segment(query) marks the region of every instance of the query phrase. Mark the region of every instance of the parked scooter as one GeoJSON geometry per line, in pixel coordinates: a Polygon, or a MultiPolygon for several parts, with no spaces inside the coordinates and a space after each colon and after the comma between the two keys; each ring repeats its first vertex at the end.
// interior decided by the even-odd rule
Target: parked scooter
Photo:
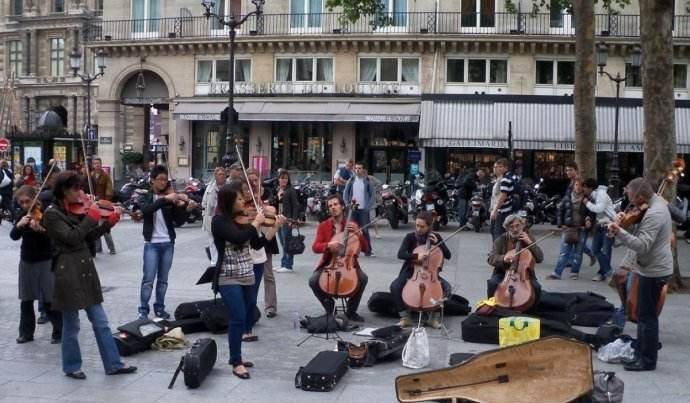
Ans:
{"type": "Polygon", "coordinates": [[[143,176],[138,178],[130,177],[128,181],[120,189],[115,200],[120,202],[124,210],[126,210],[134,221],[140,221],[143,217],[139,203],[139,199],[140,195],[147,193],[149,187],[146,177],[143,176]]]}
{"type": "Polygon", "coordinates": [[[433,230],[438,231],[441,225],[448,225],[448,219],[446,203],[448,199],[448,195],[445,182],[441,181],[433,184],[427,185],[419,189],[415,193],[415,215],[422,211],[432,211],[435,217],[433,225],[433,230]]]}
{"type": "Polygon", "coordinates": [[[399,220],[406,224],[409,222],[408,215],[408,202],[407,198],[404,194],[402,185],[398,184],[393,185],[387,184],[382,184],[382,209],[381,214],[385,215],[391,226],[391,228],[396,229],[399,227],[399,220]]]}
{"type": "Polygon", "coordinates": [[[190,224],[203,219],[203,214],[201,206],[201,202],[206,189],[206,185],[201,180],[194,178],[189,178],[185,186],[184,192],[189,198],[197,203],[197,206],[189,212],[189,215],[186,222],[190,224]]]}
{"type": "Polygon", "coordinates": [[[479,188],[473,192],[473,196],[470,200],[468,211],[468,222],[475,232],[480,232],[484,224],[489,218],[487,203],[485,196],[486,193],[484,188],[479,188]]]}

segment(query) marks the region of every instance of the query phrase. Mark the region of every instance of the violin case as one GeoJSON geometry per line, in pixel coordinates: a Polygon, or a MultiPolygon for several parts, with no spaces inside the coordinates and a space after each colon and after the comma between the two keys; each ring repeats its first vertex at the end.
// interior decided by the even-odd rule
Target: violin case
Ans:
{"type": "Polygon", "coordinates": [[[203,382],[214,366],[217,358],[217,346],[215,341],[209,337],[195,340],[190,350],[182,357],[178,366],[168,387],[171,390],[180,372],[183,372],[185,385],[191,389],[198,388],[203,382]]]}
{"type": "Polygon", "coordinates": [[[463,399],[481,403],[498,402],[528,403],[537,402],[565,403],[576,399],[591,392],[593,388],[593,374],[591,350],[587,344],[570,339],[558,337],[550,337],[517,345],[480,353],[453,367],[400,376],[395,379],[397,399],[405,403],[410,402],[433,401],[445,399],[463,399]]]}
{"type": "MultiPolygon", "coordinates": [[[[174,315],[176,321],[171,323],[172,327],[180,326],[185,334],[197,332],[208,331],[218,334],[226,332],[228,325],[228,315],[227,310],[222,299],[214,298],[215,299],[204,300],[182,303],[175,308],[174,315]]],[[[254,315],[255,324],[261,318],[261,312],[255,306],[254,315]]]]}
{"type": "Polygon", "coordinates": [[[305,367],[300,367],[295,377],[295,387],[307,391],[318,391],[325,392],[333,390],[339,381],[345,374],[348,370],[348,353],[336,351],[320,351],[305,367]]]}

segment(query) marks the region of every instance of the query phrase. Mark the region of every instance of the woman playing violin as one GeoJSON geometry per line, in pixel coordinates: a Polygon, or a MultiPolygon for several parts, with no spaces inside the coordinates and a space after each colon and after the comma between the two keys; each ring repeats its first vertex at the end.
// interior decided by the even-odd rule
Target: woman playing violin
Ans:
{"type": "MultiPolygon", "coordinates": [[[[309,280],[309,286],[327,313],[334,313],[335,302],[332,296],[324,292],[319,285],[321,270],[326,267],[344,246],[340,243],[332,240],[335,235],[342,232],[347,228],[359,241],[360,247],[365,253],[369,250],[369,246],[361,232],[357,232],[360,228],[355,222],[346,222],[344,201],[338,193],[328,197],[327,204],[330,218],[320,223],[317,229],[315,238],[312,245],[312,249],[314,253],[322,254],[321,259],[309,280]]],[[[353,321],[363,321],[362,317],[356,313],[369,277],[359,267],[357,256],[353,256],[353,260],[358,280],[358,287],[354,294],[348,298],[346,316],[353,321]]]]}
{"type": "MultiPolygon", "coordinates": [[[[415,221],[415,231],[407,234],[401,244],[398,254],[398,258],[404,261],[403,265],[398,276],[390,285],[390,290],[401,318],[398,326],[405,327],[412,326],[414,323],[404,302],[402,296],[403,289],[407,281],[414,274],[414,264],[423,261],[426,256],[419,256],[413,253],[416,247],[423,245],[427,242],[428,237],[431,241],[431,245],[438,245],[442,240],[440,234],[431,231],[431,227],[433,222],[433,215],[429,212],[424,211],[419,214],[415,221]]],[[[438,312],[433,312],[427,324],[433,328],[441,328],[441,323],[438,312]]],[[[451,286],[447,281],[439,276],[443,291],[444,297],[448,297],[451,293],[451,286]]],[[[443,255],[444,259],[450,259],[452,254],[444,242],[439,247],[443,255]]]]}
{"type": "Polygon", "coordinates": [[[59,311],[55,311],[51,309],[55,279],[51,270],[52,256],[52,248],[51,241],[45,230],[40,224],[42,212],[41,203],[31,204],[37,198],[37,190],[32,186],[24,185],[15,194],[15,199],[22,210],[16,223],[10,233],[10,238],[16,241],[21,240],[21,249],[18,278],[20,306],[19,336],[16,341],[20,344],[33,341],[36,321],[33,305],[34,300],[39,300],[42,293],[44,307],[47,317],[52,322],[52,332],[51,343],[56,344],[60,342],[62,329],[62,317],[59,311]]]}
{"type": "MultiPolygon", "coordinates": [[[[490,279],[487,280],[487,297],[490,298],[494,296],[497,287],[503,281],[506,271],[510,269],[514,259],[516,258],[513,252],[516,242],[520,241],[522,249],[535,242],[526,229],[526,223],[524,219],[516,214],[510,214],[504,221],[503,226],[507,232],[496,238],[488,258],[488,262],[493,268],[493,273],[490,279]]],[[[531,253],[537,263],[543,262],[543,252],[536,243],[523,253],[531,253]]],[[[535,273],[531,273],[530,280],[536,295],[536,300],[538,300],[541,288],[535,276],[535,273]]]]}

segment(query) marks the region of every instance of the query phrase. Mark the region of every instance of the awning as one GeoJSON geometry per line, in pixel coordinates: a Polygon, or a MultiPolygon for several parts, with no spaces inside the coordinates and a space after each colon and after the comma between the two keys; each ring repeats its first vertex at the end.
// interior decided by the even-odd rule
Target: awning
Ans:
{"type": "MultiPolygon", "coordinates": [[[[424,147],[463,147],[486,148],[508,148],[509,121],[512,125],[512,136],[514,149],[574,150],[575,144],[574,105],[567,103],[499,102],[492,100],[424,100],[421,107],[420,138],[424,147]]],[[[626,105],[620,107],[618,145],[620,151],[629,152],[643,152],[643,107],[638,105],[626,105]]],[[[596,105],[597,141],[597,151],[613,151],[615,124],[615,107],[611,105],[596,105]]],[[[676,133],[678,152],[690,154],[690,108],[677,106],[675,115],[676,133]]]]}
{"type": "MultiPolygon", "coordinates": [[[[419,122],[420,116],[420,103],[370,103],[319,101],[283,102],[275,101],[235,102],[235,108],[239,113],[239,120],[244,121],[300,121],[335,122],[419,122]]],[[[215,103],[208,102],[202,103],[195,103],[189,102],[176,105],[173,115],[176,119],[189,120],[220,120],[220,113],[227,107],[226,103],[219,102],[215,103]]]]}

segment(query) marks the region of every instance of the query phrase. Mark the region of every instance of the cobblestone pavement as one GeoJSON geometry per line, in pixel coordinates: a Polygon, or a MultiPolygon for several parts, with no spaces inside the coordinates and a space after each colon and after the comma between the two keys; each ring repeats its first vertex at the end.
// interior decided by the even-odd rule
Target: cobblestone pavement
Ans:
{"type": "MultiPolygon", "coordinates": [[[[86,402],[183,402],[190,401],[277,402],[395,402],[394,378],[398,375],[412,372],[397,362],[350,370],[335,390],[329,393],[310,393],[294,389],[295,372],[319,351],[334,348],[334,342],[311,339],[300,347],[295,346],[306,335],[293,327],[294,318],[299,315],[320,313],[320,307],[306,284],[316,259],[310,252],[296,258],[295,274],[277,274],[279,308],[277,318],[262,318],[255,329],[261,341],[243,344],[243,356],[255,363],[251,380],[245,381],[232,376],[231,367],[227,365],[228,347],[226,335],[213,335],[220,347],[216,367],[201,388],[188,391],[180,379],[172,391],[166,387],[182,353],[149,351],[127,358],[127,362],[139,367],[137,374],[105,377],[88,319],[82,314],[81,344],[87,381],[67,379],[61,372],[59,347],[49,344],[49,325],[38,325],[35,342],[20,345],[16,344],[19,309],[17,297],[17,265],[19,257],[19,243],[9,240],[9,224],[0,225],[0,314],[3,319],[0,325],[0,402],[46,402],[63,401],[86,402]]],[[[690,317],[687,313],[690,297],[686,295],[670,295],[661,318],[661,340],[663,344],[656,372],[628,373],[619,366],[601,364],[595,358],[595,367],[615,371],[625,382],[625,402],[690,402],[690,351],[687,347],[687,336],[690,331],[690,317]]],[[[118,254],[114,256],[102,254],[97,257],[96,263],[105,291],[105,306],[112,328],[136,318],[143,246],[140,225],[124,219],[113,232],[118,254]]],[[[203,249],[207,240],[198,224],[179,229],[166,303],[170,312],[181,302],[209,298],[211,293],[208,287],[193,285],[207,264],[203,249]]],[[[463,232],[449,243],[454,257],[445,266],[443,276],[456,287],[455,292],[474,302],[482,298],[490,271],[485,262],[490,242],[488,233],[463,232]]],[[[396,256],[401,237],[413,227],[409,224],[396,231],[386,227],[380,227],[381,238],[374,241],[376,257],[360,259],[370,279],[360,311],[368,327],[390,325],[393,321],[374,316],[366,308],[366,301],[373,292],[386,290],[401,268],[396,256]]],[[[460,335],[461,318],[453,317],[445,320],[449,333],[447,338],[442,331],[429,330],[433,368],[445,367],[450,352],[482,352],[493,346],[462,342],[460,335]]],[[[592,290],[616,301],[615,292],[605,284],[589,281],[594,272],[585,259],[580,280],[541,281],[545,289],[556,291],[577,291],[592,290]]],[[[546,262],[538,266],[538,275],[542,280],[553,269],[558,251],[558,237],[551,237],[543,242],[546,262]]],[[[680,241],[679,254],[686,275],[690,260],[690,246],[680,241]]],[[[309,243],[313,239],[314,225],[309,225],[304,232],[309,243]]],[[[351,334],[341,334],[345,339],[355,341],[363,339],[351,334]]],[[[626,332],[635,335],[635,327],[629,323],[626,332]]],[[[206,334],[191,334],[188,339],[210,336],[206,334]]],[[[614,261],[620,260],[621,251],[616,249],[614,261]]],[[[547,228],[537,228],[538,236],[547,228]]],[[[264,295],[260,290],[260,307],[264,295]]]]}

